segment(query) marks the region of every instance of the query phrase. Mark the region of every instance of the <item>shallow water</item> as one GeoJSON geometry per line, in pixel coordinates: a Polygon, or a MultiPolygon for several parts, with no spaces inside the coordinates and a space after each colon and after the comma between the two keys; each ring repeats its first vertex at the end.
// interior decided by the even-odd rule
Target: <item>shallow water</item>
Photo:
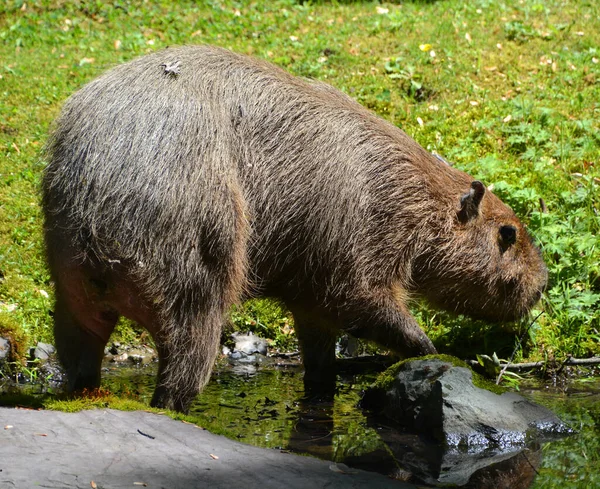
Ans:
{"type": "MultiPolygon", "coordinates": [[[[566,387],[553,389],[533,384],[522,386],[520,394],[550,408],[577,431],[576,435],[539,446],[533,443],[523,450],[486,459],[480,454],[457,462],[454,455],[441,453],[440,449],[425,443],[416,436],[404,433],[387,425],[385,421],[372,419],[357,406],[362,389],[371,383],[376,374],[342,375],[338,383],[338,391],[332,403],[305,399],[302,383],[302,370],[296,366],[277,367],[269,366],[260,368],[224,365],[217,369],[209,384],[194,404],[191,412],[197,419],[197,423],[211,431],[254,445],[308,454],[358,468],[380,472],[399,479],[417,482],[456,484],[466,488],[600,488],[600,378],[572,382],[566,387]]],[[[104,386],[116,392],[128,392],[148,402],[154,386],[154,368],[135,368],[109,367],[104,376],[104,386]]]]}

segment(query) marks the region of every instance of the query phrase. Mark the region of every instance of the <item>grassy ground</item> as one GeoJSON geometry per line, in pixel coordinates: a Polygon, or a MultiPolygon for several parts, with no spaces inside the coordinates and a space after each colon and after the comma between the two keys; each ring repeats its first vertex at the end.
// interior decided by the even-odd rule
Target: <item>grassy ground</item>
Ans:
{"type": "MultiPolygon", "coordinates": [[[[600,4],[594,0],[472,0],[409,1],[399,4],[360,2],[233,1],[179,2],[23,1],[8,0],[0,4],[0,329],[28,335],[28,342],[51,339],[52,288],[42,255],[38,184],[44,164],[39,155],[50,125],[65,98],[104,70],[139,55],[171,45],[207,42],[265,58],[298,75],[326,80],[402,128],[429,150],[438,152],[490,186],[524,219],[541,247],[550,270],[551,284],[538,309],[544,313],[529,331],[520,357],[540,359],[600,354],[600,126],[600,4]]],[[[498,326],[455,319],[417,304],[415,312],[440,349],[465,356],[496,351],[507,358],[526,325],[498,326]]],[[[264,331],[283,346],[289,344],[290,320],[286,312],[269,303],[259,302],[232,314],[235,324],[264,331]]]]}

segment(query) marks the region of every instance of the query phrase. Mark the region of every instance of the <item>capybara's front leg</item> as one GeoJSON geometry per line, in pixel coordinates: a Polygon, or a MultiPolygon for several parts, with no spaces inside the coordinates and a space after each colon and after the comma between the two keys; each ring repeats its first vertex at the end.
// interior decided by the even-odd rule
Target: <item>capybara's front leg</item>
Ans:
{"type": "Polygon", "coordinates": [[[345,313],[344,330],[356,337],[373,341],[405,357],[421,356],[438,353],[431,341],[423,331],[405,306],[392,300],[380,300],[365,304],[349,314],[345,313]]]}
{"type": "Polygon", "coordinates": [[[335,351],[337,332],[327,321],[325,313],[315,313],[294,305],[290,305],[294,320],[294,325],[305,369],[304,380],[305,393],[310,396],[316,395],[320,396],[331,394],[335,391],[336,380],[335,351]]]}

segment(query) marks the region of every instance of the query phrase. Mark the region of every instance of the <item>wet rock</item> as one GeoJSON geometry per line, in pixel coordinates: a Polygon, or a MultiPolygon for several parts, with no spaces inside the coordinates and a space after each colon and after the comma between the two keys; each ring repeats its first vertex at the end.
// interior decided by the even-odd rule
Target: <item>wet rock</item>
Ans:
{"type": "Polygon", "coordinates": [[[260,365],[270,363],[270,359],[266,356],[268,349],[268,341],[251,333],[246,334],[235,333],[231,335],[234,345],[232,349],[224,346],[222,350],[223,354],[227,356],[228,362],[232,365],[235,372],[241,375],[251,375],[255,373],[260,365]]]}
{"type": "Polygon", "coordinates": [[[233,354],[237,352],[241,354],[250,355],[257,353],[261,355],[266,355],[268,348],[268,341],[250,333],[248,334],[233,334],[232,336],[235,342],[235,346],[233,350],[233,354]]]}
{"type": "MultiPolygon", "coordinates": [[[[542,451],[540,443],[530,443],[527,447],[510,450],[491,449],[481,452],[444,448],[432,441],[427,441],[416,435],[405,434],[390,427],[379,428],[378,433],[386,448],[372,453],[371,468],[376,463],[377,471],[388,475],[392,478],[435,487],[459,487],[465,489],[528,489],[531,485],[542,460],[542,451]]],[[[361,467],[352,460],[347,460],[352,466],[361,467]]]]}
{"type": "Polygon", "coordinates": [[[10,352],[10,343],[7,339],[0,337],[0,362],[4,361],[7,359],[10,352]]]}
{"type": "Polygon", "coordinates": [[[136,346],[124,346],[117,342],[114,342],[111,346],[106,348],[105,351],[106,359],[113,363],[130,363],[136,365],[146,365],[156,360],[157,354],[153,348],[144,345],[136,346]]]}
{"type": "Polygon", "coordinates": [[[55,354],[55,348],[53,345],[40,342],[39,341],[33,352],[33,358],[45,361],[49,359],[51,355],[55,354]]]}
{"type": "Polygon", "coordinates": [[[347,357],[356,357],[360,352],[360,347],[358,339],[350,335],[343,335],[338,342],[336,346],[336,354],[340,356],[347,357]]]}
{"type": "Polygon", "coordinates": [[[128,360],[129,356],[128,354],[124,352],[125,353],[118,354],[111,357],[110,360],[112,362],[124,362],[128,360]]]}
{"type": "Polygon", "coordinates": [[[508,450],[523,445],[532,438],[542,439],[571,433],[570,428],[561,422],[559,418],[546,408],[533,403],[514,393],[497,394],[473,385],[472,370],[438,359],[422,359],[398,364],[388,369],[386,378],[366,394],[364,400],[365,407],[377,411],[414,433],[424,435],[442,443],[446,448],[468,449],[470,453],[494,449],[508,450]]]}
{"type": "Polygon", "coordinates": [[[130,362],[136,365],[146,365],[150,363],[156,359],[156,352],[152,349],[147,347],[131,348],[127,353],[129,362],[130,362]]]}

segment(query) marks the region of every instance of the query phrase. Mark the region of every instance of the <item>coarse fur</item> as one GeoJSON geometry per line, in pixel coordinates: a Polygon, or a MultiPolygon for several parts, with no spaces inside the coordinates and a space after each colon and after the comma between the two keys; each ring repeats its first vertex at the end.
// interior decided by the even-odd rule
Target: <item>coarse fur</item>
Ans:
{"type": "Polygon", "coordinates": [[[48,259],[56,286],[55,334],[58,352],[74,389],[98,385],[104,347],[119,315],[130,317],[152,332],[160,353],[159,380],[152,404],[184,411],[208,379],[216,354],[224,316],[232,304],[251,296],[272,296],[284,301],[292,311],[306,369],[307,387],[333,381],[335,335],[342,330],[380,343],[404,355],[430,354],[436,350],[409,312],[406,302],[411,295],[423,296],[442,308],[483,318],[507,320],[522,316],[537,302],[546,282],[546,267],[516,215],[480,183],[424,150],[401,130],[368,111],[346,95],[325,84],[299,79],[268,63],[207,45],[165,49],[117,67],[83,87],[66,102],[47,146],[48,165],[43,176],[43,202],[48,259]]]}

